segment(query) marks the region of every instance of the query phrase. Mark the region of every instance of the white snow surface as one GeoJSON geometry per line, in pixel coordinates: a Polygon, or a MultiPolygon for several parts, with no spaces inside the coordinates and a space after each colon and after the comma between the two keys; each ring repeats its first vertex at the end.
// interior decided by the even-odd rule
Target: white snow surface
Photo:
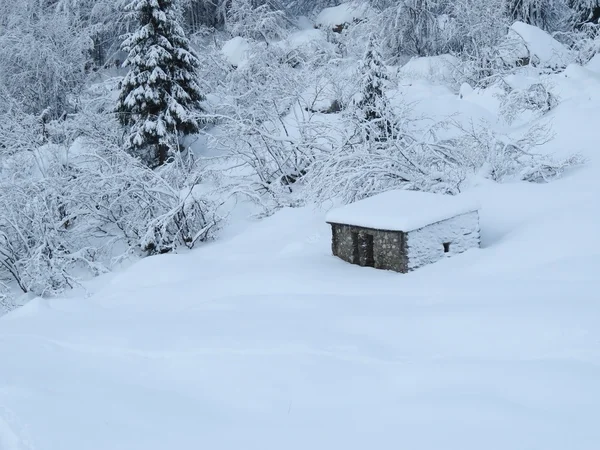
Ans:
{"type": "Polygon", "coordinates": [[[349,23],[351,23],[356,20],[366,17],[370,10],[367,2],[350,2],[348,3],[343,3],[337,6],[323,9],[318,15],[315,20],[315,25],[321,27],[332,27],[349,23]]]}
{"type": "Polygon", "coordinates": [[[537,66],[554,68],[565,67],[574,60],[571,53],[563,44],[559,42],[546,32],[537,27],[517,21],[510,28],[509,34],[516,35],[522,39],[529,53],[522,55],[531,57],[537,66]]]}
{"type": "Polygon", "coordinates": [[[598,171],[589,169],[549,185],[515,184],[483,184],[473,192],[482,202],[483,249],[463,253],[405,275],[347,264],[330,254],[330,232],[322,213],[309,209],[288,209],[188,254],[150,257],[102,283],[103,287],[90,298],[35,300],[0,319],[0,449],[5,450],[104,450],[223,449],[392,448],[468,450],[534,450],[596,450],[600,435],[596,409],[600,398],[600,306],[598,299],[600,260],[598,171]]]}
{"type": "Polygon", "coordinates": [[[454,196],[402,190],[391,190],[329,211],[326,216],[327,222],[358,226],[368,228],[393,231],[412,231],[459,215],[478,210],[480,206],[473,198],[465,195],[454,196]]]}
{"type": "Polygon", "coordinates": [[[399,69],[398,73],[403,81],[410,80],[426,80],[441,83],[452,83],[461,78],[461,62],[457,57],[448,54],[425,57],[415,57],[411,59],[399,69]]]}

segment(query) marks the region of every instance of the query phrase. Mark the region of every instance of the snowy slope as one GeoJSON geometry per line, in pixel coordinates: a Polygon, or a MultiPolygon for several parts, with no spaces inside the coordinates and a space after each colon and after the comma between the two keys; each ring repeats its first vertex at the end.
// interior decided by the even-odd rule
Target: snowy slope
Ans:
{"type": "Polygon", "coordinates": [[[550,185],[482,185],[474,191],[482,203],[483,248],[404,275],[351,266],[329,255],[329,231],[320,212],[286,209],[238,234],[189,254],[148,258],[112,279],[100,292],[86,300],[36,300],[0,320],[0,446],[1,450],[44,449],[233,449],[379,448],[450,449],[595,449],[600,436],[597,424],[597,404],[600,399],[599,261],[597,170],[589,169],[550,185]]]}
{"type": "MultiPolygon", "coordinates": [[[[189,253],[148,258],[120,273],[98,280],[99,289],[90,298],[38,299],[0,319],[0,450],[41,450],[292,449],[538,450],[597,449],[600,436],[597,421],[600,392],[600,278],[600,168],[595,135],[600,118],[600,64],[594,60],[588,67],[570,66],[550,79],[563,102],[539,121],[552,120],[556,138],[543,149],[563,154],[581,150],[589,164],[548,185],[475,183],[469,193],[481,206],[482,247],[405,275],[352,266],[330,255],[330,230],[324,221],[325,212],[308,209],[285,209],[264,221],[231,226],[221,240],[189,253]]],[[[419,111],[488,119],[498,117],[492,93],[465,89],[463,98],[442,87],[424,81],[399,88],[419,111]]]]}

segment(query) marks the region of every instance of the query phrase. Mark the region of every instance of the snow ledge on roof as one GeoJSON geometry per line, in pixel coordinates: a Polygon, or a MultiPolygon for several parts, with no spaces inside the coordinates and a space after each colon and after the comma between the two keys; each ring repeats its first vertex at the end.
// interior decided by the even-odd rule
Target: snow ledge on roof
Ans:
{"type": "Polygon", "coordinates": [[[403,190],[391,190],[330,211],[326,216],[326,222],[382,230],[409,232],[460,215],[479,210],[479,204],[472,199],[465,196],[455,196],[403,190]]]}

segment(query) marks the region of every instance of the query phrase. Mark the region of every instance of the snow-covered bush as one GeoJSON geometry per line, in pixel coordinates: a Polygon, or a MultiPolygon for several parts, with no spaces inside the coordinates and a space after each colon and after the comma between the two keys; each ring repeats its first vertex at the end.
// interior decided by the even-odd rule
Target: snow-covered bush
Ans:
{"type": "Polygon", "coordinates": [[[170,251],[180,246],[191,247],[214,236],[221,218],[217,212],[218,205],[207,190],[200,191],[197,187],[202,181],[200,168],[186,152],[178,154],[158,171],[152,171],[124,150],[123,135],[114,115],[101,112],[104,102],[96,99],[89,103],[83,103],[79,114],[61,124],[49,123],[47,139],[42,139],[41,127],[19,128],[7,121],[0,121],[0,139],[8,144],[2,151],[0,195],[0,277],[11,279],[24,291],[42,295],[54,295],[76,284],[80,278],[101,273],[111,268],[114,257],[134,251],[140,254],[170,251]],[[58,139],[53,133],[57,130],[61,131],[58,139]],[[43,141],[64,143],[51,144],[43,141]]]}
{"type": "Polygon", "coordinates": [[[81,92],[87,77],[85,70],[92,44],[89,35],[76,24],[71,23],[68,17],[59,13],[50,13],[46,16],[36,16],[25,10],[21,2],[7,2],[10,7],[7,23],[0,27],[0,85],[28,114],[41,115],[44,111],[46,118],[57,118],[75,110],[74,96],[81,92]]]}
{"type": "Polygon", "coordinates": [[[455,123],[438,123],[424,131],[416,131],[415,124],[395,110],[384,119],[391,124],[390,133],[383,139],[375,140],[367,138],[366,130],[346,136],[342,144],[317,157],[310,170],[308,183],[314,199],[318,202],[326,202],[334,198],[347,203],[392,189],[406,189],[451,194],[458,194],[472,176],[478,175],[500,182],[510,180],[520,180],[536,182],[546,182],[561,175],[566,168],[581,164],[583,159],[576,155],[561,159],[534,152],[535,147],[544,143],[548,137],[544,129],[534,128],[519,140],[494,132],[488,124],[481,124],[467,129],[455,123]],[[438,139],[439,132],[453,130],[458,137],[451,139],[438,139]]]}
{"type": "Polygon", "coordinates": [[[15,300],[10,288],[8,285],[0,281],[0,316],[18,307],[18,305],[15,300]]]}
{"type": "Polygon", "coordinates": [[[140,248],[149,254],[174,250],[181,245],[191,248],[197,243],[213,237],[220,219],[216,211],[217,205],[210,198],[210,194],[200,195],[195,188],[202,181],[201,172],[190,153],[178,153],[157,171],[151,170],[128,154],[114,140],[112,146],[99,147],[95,138],[100,130],[87,130],[80,138],[81,152],[72,162],[79,170],[79,175],[72,183],[75,191],[81,193],[77,203],[85,205],[88,220],[101,235],[113,241],[125,241],[130,248],[140,248]]]}
{"type": "MultiPolygon", "coordinates": [[[[517,139],[497,133],[488,123],[466,127],[453,120],[424,124],[424,120],[415,116],[408,105],[397,98],[393,101],[389,97],[389,89],[384,89],[386,76],[380,56],[371,43],[357,75],[362,81],[357,101],[346,110],[337,131],[341,137],[329,148],[315,153],[306,177],[307,183],[315,199],[322,202],[335,198],[347,203],[391,189],[397,188],[454,194],[460,192],[467,180],[476,175],[483,175],[496,181],[515,179],[531,181],[546,181],[560,174],[565,168],[582,162],[577,156],[559,160],[534,152],[535,147],[548,141],[550,137],[547,128],[536,126],[517,139]]],[[[547,92],[541,92],[535,84],[529,92],[531,102],[540,102],[537,96],[547,92]]],[[[552,101],[546,96],[546,102],[552,101]]]]}
{"type": "Polygon", "coordinates": [[[554,37],[573,51],[574,55],[574,61],[581,65],[588,63],[596,54],[600,53],[600,25],[596,23],[586,23],[581,25],[574,30],[554,34],[554,37]]]}
{"type": "Polygon", "coordinates": [[[73,192],[69,184],[70,179],[76,176],[74,171],[56,161],[48,161],[47,176],[36,180],[28,177],[19,178],[16,174],[10,180],[3,180],[0,184],[0,206],[4,214],[0,217],[2,266],[15,280],[24,292],[33,292],[40,295],[57,293],[73,285],[75,278],[75,271],[79,269],[88,269],[95,273],[102,271],[101,264],[97,264],[96,260],[98,249],[91,245],[90,236],[81,232],[81,224],[77,219],[78,208],[73,208],[73,192]]]}
{"type": "Polygon", "coordinates": [[[448,51],[449,40],[446,28],[447,24],[445,14],[445,2],[440,0],[403,0],[396,2],[383,2],[387,7],[383,8],[377,19],[379,25],[376,29],[381,30],[382,44],[390,50],[394,55],[427,56],[442,54],[448,51]]]}
{"type": "Polygon", "coordinates": [[[498,182],[517,180],[536,182],[547,182],[561,175],[565,169],[582,164],[584,159],[577,153],[564,158],[557,158],[547,154],[538,153],[534,150],[552,139],[551,129],[545,125],[534,125],[527,129],[521,136],[515,137],[496,132],[490,124],[483,122],[476,125],[472,124],[468,127],[455,123],[454,125],[461,134],[458,138],[438,143],[449,150],[454,149],[458,155],[457,160],[461,161],[462,170],[468,175],[476,173],[498,182]]]}
{"type": "Polygon", "coordinates": [[[288,25],[284,11],[274,8],[272,2],[262,2],[258,4],[253,0],[232,0],[227,12],[227,30],[234,36],[239,36],[269,42],[275,39],[280,39],[286,34],[288,25]]]}
{"type": "Polygon", "coordinates": [[[505,8],[509,19],[526,23],[550,32],[561,30],[566,26],[571,13],[568,7],[567,0],[505,0],[506,4],[505,8]]]}
{"type": "Polygon", "coordinates": [[[526,111],[530,111],[534,117],[538,117],[546,113],[552,109],[558,104],[559,100],[552,92],[547,84],[542,82],[532,84],[526,88],[522,89],[514,89],[504,83],[505,90],[504,95],[501,96],[500,113],[509,124],[513,122],[518,115],[526,111]]]}

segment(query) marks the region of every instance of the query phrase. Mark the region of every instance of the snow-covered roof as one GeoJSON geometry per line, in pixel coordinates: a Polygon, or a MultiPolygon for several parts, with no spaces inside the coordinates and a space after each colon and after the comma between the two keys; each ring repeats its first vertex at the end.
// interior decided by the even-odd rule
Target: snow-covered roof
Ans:
{"type": "Polygon", "coordinates": [[[337,6],[323,9],[318,15],[315,20],[315,24],[320,27],[332,27],[348,23],[352,23],[355,20],[364,18],[368,15],[369,9],[368,3],[364,2],[351,2],[349,3],[343,3],[337,6]]]}
{"type": "Polygon", "coordinates": [[[454,196],[403,190],[393,190],[376,195],[342,207],[331,210],[326,217],[326,222],[350,225],[374,229],[406,232],[422,228],[428,225],[479,209],[478,204],[471,199],[461,196],[454,196]]]}

